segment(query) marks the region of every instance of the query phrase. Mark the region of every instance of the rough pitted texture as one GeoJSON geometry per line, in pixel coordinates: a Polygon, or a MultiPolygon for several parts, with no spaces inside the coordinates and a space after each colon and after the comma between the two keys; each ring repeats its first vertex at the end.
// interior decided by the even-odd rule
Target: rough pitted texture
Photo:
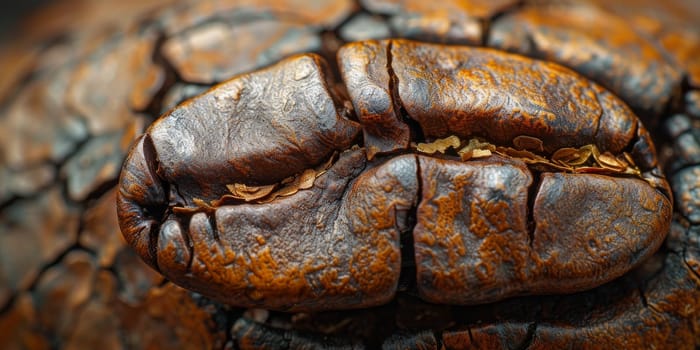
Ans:
{"type": "Polygon", "coordinates": [[[490,18],[515,5],[518,1],[510,0],[495,0],[457,1],[451,0],[435,2],[429,2],[417,0],[392,0],[364,1],[362,3],[370,12],[389,16],[389,22],[393,31],[397,36],[409,38],[440,42],[479,44],[486,32],[483,23],[490,18]]]}
{"type": "Polygon", "coordinates": [[[97,135],[126,128],[136,117],[135,112],[146,109],[155,94],[160,90],[165,78],[164,70],[148,58],[157,38],[154,32],[147,31],[136,38],[127,32],[125,37],[116,37],[87,57],[87,61],[75,69],[67,87],[66,102],[71,111],[83,117],[86,121],[89,132],[93,135],[97,135]],[[115,116],[115,118],[99,118],[102,113],[115,116]]]}
{"type": "Polygon", "coordinates": [[[84,140],[88,134],[86,122],[71,113],[67,108],[64,101],[66,91],[70,78],[71,68],[66,68],[53,71],[41,75],[21,88],[20,93],[16,99],[3,106],[3,114],[0,124],[3,130],[12,130],[15,136],[0,139],[1,158],[5,168],[16,170],[27,169],[41,163],[52,161],[58,162],[66,158],[80,141],[84,140]],[[34,116],[30,119],[26,116],[34,116]]]}
{"type": "Polygon", "coordinates": [[[535,191],[530,194],[535,196],[532,208],[528,208],[528,187],[532,186],[533,177],[523,163],[510,164],[504,161],[459,163],[441,163],[427,158],[420,161],[423,199],[418,208],[418,223],[414,232],[419,290],[427,301],[455,304],[474,304],[500,300],[505,296],[521,294],[569,293],[589,288],[592,275],[596,283],[607,281],[627,271],[621,267],[656,250],[661,242],[657,233],[668,231],[671,211],[670,203],[640,180],[626,179],[611,179],[603,176],[576,174],[542,173],[535,191]],[[532,213],[532,222],[527,222],[530,209],[532,213]],[[617,193],[613,200],[609,193],[617,193]]]}
{"type": "Polygon", "coordinates": [[[77,208],[65,201],[58,187],[53,187],[48,189],[41,195],[33,200],[21,200],[1,212],[0,231],[0,262],[0,287],[0,303],[5,304],[12,292],[28,289],[40,274],[43,266],[57,258],[69,247],[75,242],[79,225],[77,208]],[[37,218],[33,220],[25,220],[24,216],[31,216],[37,218]]]}
{"type": "Polygon", "coordinates": [[[650,115],[659,115],[674,94],[678,93],[681,74],[656,46],[643,35],[638,34],[624,19],[587,4],[567,5],[554,5],[542,8],[530,7],[500,18],[494,23],[488,45],[495,47],[561,63],[577,70],[615,92],[632,106],[647,122],[651,121],[650,115]],[[579,50],[584,45],[587,50],[579,50]]]}
{"type": "Polygon", "coordinates": [[[694,59],[700,52],[700,47],[696,44],[700,39],[700,33],[697,26],[697,19],[700,14],[700,5],[697,1],[687,0],[678,1],[668,6],[653,0],[644,0],[640,1],[632,0],[616,1],[594,0],[592,2],[618,16],[629,23],[633,23],[634,28],[651,37],[653,41],[659,44],[670,57],[670,63],[679,65],[687,76],[690,84],[695,88],[700,87],[700,61],[694,59]]]}
{"type": "Polygon", "coordinates": [[[0,129],[6,132],[0,140],[0,349],[155,348],[282,349],[653,348],[693,349],[700,346],[700,170],[700,5],[694,0],[550,1],[346,1],[132,0],[113,2],[60,0],[30,15],[0,47],[0,129]],[[178,129],[199,147],[186,162],[173,133],[175,115],[191,120],[191,127],[178,129]],[[599,154],[576,173],[553,158],[576,163],[570,145],[589,153],[593,144],[599,154]],[[291,59],[306,57],[313,67],[307,81],[284,71],[291,59]],[[216,93],[240,91],[240,97],[215,106],[209,102],[216,93]],[[116,198],[127,199],[127,220],[117,220],[116,198]],[[246,127],[220,123],[250,113],[246,127]],[[392,40],[349,44],[355,40],[405,38],[431,43],[392,40]],[[117,174],[124,161],[130,165],[120,184],[117,174]],[[621,170],[619,160],[637,165],[621,170]],[[507,55],[502,49],[536,59],[507,55]],[[149,127],[164,112],[168,116],[149,127]],[[308,313],[312,310],[353,309],[308,313]]]}
{"type": "Polygon", "coordinates": [[[163,45],[164,56],[176,66],[179,73],[185,81],[190,82],[209,84],[225,80],[235,74],[250,70],[254,67],[274,63],[275,57],[285,56],[294,53],[315,51],[319,49],[321,42],[320,38],[314,30],[305,25],[293,22],[285,23],[279,20],[268,19],[247,23],[234,23],[230,25],[215,23],[199,27],[194,31],[189,31],[171,39],[163,45]],[[289,37],[293,37],[294,45],[281,45],[276,42],[285,43],[289,41],[289,37]],[[259,46],[259,51],[249,49],[254,45],[259,46]],[[255,42],[250,43],[245,40],[255,42]]]}

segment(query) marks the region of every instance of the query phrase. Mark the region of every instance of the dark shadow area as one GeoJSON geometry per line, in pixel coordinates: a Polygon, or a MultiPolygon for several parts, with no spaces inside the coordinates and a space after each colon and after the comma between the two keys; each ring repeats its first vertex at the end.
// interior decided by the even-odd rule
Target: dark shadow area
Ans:
{"type": "Polygon", "coordinates": [[[20,1],[6,0],[0,0],[0,40],[16,35],[17,28],[21,20],[25,17],[33,10],[44,4],[50,3],[50,0],[24,0],[20,1]]]}

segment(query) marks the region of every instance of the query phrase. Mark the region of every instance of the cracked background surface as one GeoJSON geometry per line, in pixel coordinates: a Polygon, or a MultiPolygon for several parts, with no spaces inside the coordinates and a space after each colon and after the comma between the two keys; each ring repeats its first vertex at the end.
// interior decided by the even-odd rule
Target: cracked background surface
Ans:
{"type": "Polygon", "coordinates": [[[0,346],[7,349],[92,348],[296,348],[305,343],[309,348],[337,347],[342,348],[532,348],[695,348],[700,346],[700,110],[700,6],[691,0],[674,2],[581,0],[560,4],[520,1],[445,1],[427,6],[419,1],[178,1],[174,0],[101,2],[71,0],[53,2],[31,14],[0,47],[0,65],[4,67],[0,85],[0,210],[0,346]],[[676,203],[670,234],[657,254],[632,272],[593,290],[571,295],[516,298],[493,304],[465,307],[428,304],[405,292],[385,306],[351,311],[289,314],[227,307],[176,286],[149,268],[123,240],[118,227],[115,206],[115,187],[120,167],[130,144],[160,113],[234,75],[265,66],[297,52],[315,52],[326,58],[336,73],[335,53],[345,41],[402,37],[431,42],[488,46],[560,63],[596,81],[623,98],[651,130],[676,203]]]}

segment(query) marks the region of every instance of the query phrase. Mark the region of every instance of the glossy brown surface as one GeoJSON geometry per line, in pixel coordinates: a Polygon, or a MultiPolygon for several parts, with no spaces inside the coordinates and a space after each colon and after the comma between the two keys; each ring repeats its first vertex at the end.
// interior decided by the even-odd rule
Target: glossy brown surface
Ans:
{"type": "Polygon", "coordinates": [[[426,140],[453,135],[463,139],[481,137],[497,145],[515,147],[510,155],[455,161],[409,155],[373,162],[365,173],[365,152],[342,153],[337,161],[307,185],[278,198],[265,198],[269,185],[316,165],[331,151],[347,148],[358,126],[337,116],[320,76],[322,64],[311,56],[295,56],[264,70],[234,78],[166,113],[150,127],[125,161],[118,198],[118,211],[124,235],[149,263],[174,282],[230,305],[281,310],[318,310],[366,307],[387,303],[395,293],[401,270],[400,233],[413,231],[417,290],[423,299],[437,303],[470,305],[496,301],[515,295],[569,293],[590,289],[620,276],[652,254],[663,241],[671,220],[671,205],[665,180],[652,174],[657,163],[652,144],[639,120],[612,94],[563,68],[489,50],[440,46],[397,40],[353,43],[339,52],[345,80],[363,126],[369,149],[386,154],[407,149],[409,141],[421,141],[397,115],[399,109],[416,122],[426,140]],[[616,163],[628,148],[635,178],[623,177],[588,163],[582,168],[531,169],[515,155],[529,147],[528,142],[540,143],[538,153],[554,159],[557,150],[590,145],[616,163]],[[234,186],[267,185],[242,201],[263,200],[259,203],[236,204],[234,186]],[[167,202],[163,190],[172,188],[167,202]],[[520,80],[511,79],[517,70],[520,80]],[[230,190],[234,197],[225,202],[230,190]]]}
{"type": "MultiPolygon", "coordinates": [[[[428,45],[405,41],[384,41],[349,44],[338,53],[351,96],[365,128],[367,146],[381,151],[401,148],[408,143],[408,133],[395,131],[408,126],[396,120],[398,112],[389,99],[391,93],[397,94],[393,102],[405,109],[405,117],[415,120],[427,140],[454,135],[464,138],[481,137],[502,145],[510,145],[517,136],[524,135],[538,138],[544,142],[544,151],[550,154],[560,148],[595,144],[603,151],[618,153],[635,141],[645,149],[650,141],[644,137],[633,140],[637,132],[644,135],[643,127],[626,105],[602,88],[578,77],[560,66],[526,59],[489,50],[450,46],[428,45]],[[390,64],[391,79],[376,72],[390,64]],[[379,59],[367,60],[377,55],[379,59]]],[[[640,155],[634,155],[644,171],[656,166],[653,148],[645,151],[645,159],[640,155]]]]}
{"type": "Polygon", "coordinates": [[[177,187],[184,205],[192,205],[192,197],[204,200],[216,199],[226,191],[225,184],[240,183],[263,185],[274,183],[314,166],[331,156],[334,151],[349,148],[359,130],[359,125],[345,118],[342,105],[337,109],[325,80],[324,64],[317,55],[304,55],[285,61],[261,71],[244,75],[220,85],[172,110],[152,125],[147,132],[152,140],[163,178],[177,187]]]}
{"type": "MultiPolygon", "coordinates": [[[[363,174],[353,185],[348,184],[364,167],[364,153],[357,151],[342,155],[337,163],[318,179],[314,188],[266,205],[223,206],[216,210],[211,219],[204,213],[193,214],[188,227],[180,227],[181,217],[175,217],[165,222],[161,228],[158,239],[158,267],[171,279],[200,292],[234,305],[258,305],[265,308],[298,310],[340,308],[346,305],[358,307],[380,304],[390,300],[396,287],[400,265],[397,227],[406,223],[394,223],[393,211],[398,207],[409,208],[411,197],[415,196],[415,182],[406,184],[395,180],[384,166],[363,174]],[[349,187],[366,189],[364,195],[344,192],[349,187]],[[396,187],[388,194],[384,194],[385,186],[396,187]],[[193,242],[191,253],[185,244],[189,241],[193,242]],[[291,213],[287,216],[276,215],[281,212],[291,213]]],[[[413,164],[399,161],[395,164],[387,165],[410,173],[413,164]]]]}
{"type": "Polygon", "coordinates": [[[483,161],[449,162],[420,158],[422,199],[417,210],[417,224],[413,232],[415,242],[418,290],[423,298],[431,302],[455,304],[475,304],[500,300],[510,295],[568,293],[583,290],[610,280],[627,271],[627,264],[634,265],[657,249],[669,227],[671,208],[666,198],[639,179],[615,179],[598,175],[555,173],[541,173],[537,183],[533,184],[533,176],[524,164],[495,158],[483,161]],[[612,199],[610,193],[618,194],[612,199]]]}
{"type": "Polygon", "coordinates": [[[387,68],[392,63],[384,45],[350,45],[342,47],[338,54],[339,65],[356,114],[363,125],[364,142],[370,159],[378,152],[385,153],[407,148],[409,146],[410,134],[409,126],[400,120],[398,106],[393,99],[391,71],[387,68]]]}
{"type": "MultiPolygon", "coordinates": [[[[700,100],[697,53],[700,48],[697,0],[546,1],[302,1],[176,0],[106,1],[59,0],[36,12],[0,44],[0,130],[5,131],[0,139],[0,349],[117,348],[423,348],[428,349],[499,348],[649,348],[694,349],[700,345],[700,265],[697,182],[700,157],[700,100]],[[342,155],[331,152],[273,189],[225,181],[224,196],[180,206],[184,200],[155,167],[131,174],[134,196],[152,200],[131,203],[131,244],[122,240],[116,214],[117,172],[130,142],[163,112],[237,74],[247,73],[309,50],[328,61],[322,80],[340,118],[364,124],[349,145],[359,144],[369,157],[344,189],[318,188],[342,155]],[[526,194],[527,229],[534,228],[534,205],[540,182],[562,178],[562,195],[583,199],[545,206],[546,220],[586,234],[556,235],[545,246],[570,255],[547,255],[547,262],[571,278],[578,276],[601,286],[578,293],[509,298],[495,303],[466,306],[428,303],[420,299],[417,269],[433,266],[416,263],[417,244],[413,234],[419,207],[436,206],[427,201],[419,164],[429,161],[439,164],[489,164],[488,169],[524,162],[533,179],[526,194]],[[329,296],[328,291],[350,290],[360,285],[335,283],[336,288],[320,288],[314,264],[309,281],[293,285],[300,291],[320,292],[327,308],[356,306],[354,310],[288,313],[230,307],[175,285],[141,260],[143,256],[155,266],[162,218],[178,223],[189,240],[190,216],[208,217],[216,228],[216,207],[275,207],[272,215],[258,216],[247,209],[248,228],[264,232],[267,222],[294,227],[283,219],[333,221],[335,217],[313,205],[300,212],[276,205],[334,192],[341,193],[338,208],[373,198],[383,205],[359,205],[386,225],[377,237],[352,236],[360,267],[374,271],[369,262],[376,261],[383,283],[368,278],[363,295],[329,296]],[[538,141],[517,136],[503,145],[448,135],[426,137],[419,122],[430,126],[430,114],[409,114],[404,105],[426,106],[398,94],[403,80],[454,82],[452,90],[422,99],[440,98],[444,113],[453,115],[466,105],[460,76],[479,69],[450,67],[460,52],[487,50],[436,45],[418,55],[410,44],[392,45],[411,54],[391,55],[385,44],[358,45],[338,57],[339,48],[350,41],[403,37],[434,43],[492,47],[509,37],[507,50],[521,52],[540,61],[498,71],[494,78],[539,92],[520,72],[539,73],[551,96],[530,96],[556,116],[581,118],[577,125],[586,126],[586,113],[627,116],[633,109],[647,128],[612,128],[634,164],[645,169],[642,183],[603,151],[576,175],[572,170],[573,149],[553,149],[556,156],[539,151],[538,141]],[[629,212],[644,213],[640,196],[672,196],[673,216],[668,236],[656,253],[645,260],[662,238],[653,234],[621,235],[575,228],[579,220],[634,231],[629,212]],[[418,184],[398,202],[386,185],[397,164],[404,164],[403,182],[418,184]],[[550,78],[547,61],[565,66],[581,75],[570,92],[562,81],[550,78]],[[386,256],[401,260],[396,269],[375,258],[377,238],[387,243],[386,256]],[[621,216],[609,223],[598,217],[615,218],[610,212],[600,213],[599,199],[621,216]],[[431,68],[404,77],[399,65],[431,68]],[[637,252],[607,248],[637,244],[637,252]],[[618,277],[620,265],[634,265],[638,266],[618,277]],[[384,305],[357,309],[363,300],[384,305]],[[345,63],[351,63],[353,79],[346,79],[345,63]],[[436,56],[450,65],[432,65],[436,56]],[[383,210],[393,202],[400,211],[383,210]],[[629,109],[607,95],[617,95],[629,109]],[[566,188],[590,189],[575,193],[566,188]]],[[[481,214],[475,217],[498,222],[486,240],[498,243],[476,248],[480,238],[466,231],[448,236],[448,242],[468,241],[475,249],[465,250],[464,258],[488,257],[496,268],[485,282],[501,283],[497,292],[482,292],[482,297],[518,289],[511,258],[501,247],[537,250],[518,240],[497,240],[524,236],[496,230],[517,219],[481,214]]],[[[279,274],[312,259],[331,264],[329,256],[344,257],[330,229],[307,224],[305,232],[322,238],[328,253],[293,256],[284,248],[283,238],[259,240],[228,231],[236,245],[210,244],[212,248],[257,254],[266,246],[294,262],[264,269],[272,281],[288,281],[279,274]]],[[[518,114],[519,89],[506,90],[486,89],[490,96],[509,95],[512,101],[490,99],[468,110],[491,105],[511,106],[478,120],[518,114]]],[[[286,308],[283,284],[271,289],[258,277],[255,289],[286,308]]],[[[148,148],[128,161],[145,168],[159,162],[150,138],[148,148]]],[[[527,281],[551,279],[554,269],[537,270],[540,265],[529,263],[527,281]]],[[[485,288],[460,282],[444,290],[446,296],[485,288]]],[[[194,281],[193,274],[183,277],[182,265],[174,264],[171,279],[194,281]]],[[[219,255],[198,256],[200,267],[216,265],[219,255]]],[[[491,198],[486,186],[474,186],[462,191],[491,198]]],[[[308,236],[297,236],[294,247],[314,247],[308,236]]],[[[197,280],[213,281],[204,269],[198,268],[197,280]]],[[[498,51],[492,51],[504,63],[518,62],[498,51]]],[[[467,227],[467,219],[459,215],[452,227],[467,227]]],[[[352,265],[341,263],[335,270],[346,273],[352,265]]],[[[435,240],[428,252],[446,248],[435,240]]],[[[587,145],[574,151],[593,154],[587,145]]],[[[450,256],[436,255],[431,261],[438,262],[450,256]]],[[[538,111],[521,105],[530,116],[538,111]]],[[[416,98],[423,92],[410,85],[416,98]]],[[[553,136],[543,147],[561,139],[553,136]]],[[[509,199],[508,211],[518,207],[509,199]]],[[[449,181],[433,182],[449,188],[449,181]]],[[[238,267],[258,267],[244,262],[238,267]]],[[[270,146],[261,140],[255,147],[270,146]]]]}

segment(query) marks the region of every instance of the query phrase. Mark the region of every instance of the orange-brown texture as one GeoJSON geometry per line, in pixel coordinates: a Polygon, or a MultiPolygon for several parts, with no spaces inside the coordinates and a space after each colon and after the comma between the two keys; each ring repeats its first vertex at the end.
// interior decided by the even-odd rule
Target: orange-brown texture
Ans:
{"type": "MultiPolygon", "coordinates": [[[[95,348],[371,348],[658,348],[691,349],[700,347],[700,254],[698,181],[700,161],[699,2],[692,0],[656,1],[652,0],[498,1],[331,1],[147,0],[131,1],[59,0],[33,14],[0,44],[0,130],[4,131],[0,142],[0,349],[95,348]],[[622,147],[640,168],[646,183],[605,170],[601,175],[559,173],[567,168],[528,162],[528,154],[509,150],[518,142],[508,139],[498,152],[509,164],[524,161],[535,176],[527,194],[526,217],[531,216],[541,172],[556,172],[550,178],[607,180],[606,190],[673,197],[673,217],[667,238],[653,257],[645,259],[663,236],[640,234],[632,240],[600,231],[586,243],[581,235],[553,235],[558,241],[581,245],[585,250],[561,250],[576,258],[562,265],[563,254],[548,259],[560,269],[541,271],[540,277],[569,271],[595,284],[621,273],[615,259],[630,259],[624,269],[639,261],[636,268],[600,286],[580,293],[510,298],[495,303],[467,306],[427,303],[418,297],[416,253],[438,249],[416,249],[413,233],[423,185],[398,200],[385,185],[391,181],[424,182],[417,171],[421,162],[492,164],[497,157],[461,160],[449,149],[447,155],[402,155],[417,150],[411,142],[430,144],[417,121],[429,124],[428,114],[414,118],[403,105],[407,89],[402,88],[400,63],[410,67],[432,57],[460,57],[455,53],[487,50],[435,45],[416,63],[413,43],[356,45],[339,48],[350,41],[404,37],[439,44],[483,46],[514,51],[540,60],[522,70],[565,71],[556,63],[578,72],[576,94],[562,87],[564,80],[544,78],[556,98],[529,96],[554,108],[570,97],[576,110],[621,115],[634,122],[611,133],[619,142],[635,141],[622,147]],[[116,213],[117,174],[131,142],[162,113],[234,76],[272,65],[289,55],[312,51],[330,63],[321,78],[339,116],[363,124],[350,144],[359,143],[371,157],[345,189],[318,189],[332,170],[312,170],[317,176],[311,189],[295,189],[274,203],[336,191],[344,203],[363,203],[355,218],[374,218],[375,235],[356,236],[355,276],[378,277],[364,279],[368,295],[346,298],[324,306],[336,308],[363,300],[383,304],[391,293],[396,295],[383,306],[319,313],[280,313],[229,307],[169,282],[141,259],[156,267],[161,218],[178,219],[162,205],[184,199],[163,180],[151,137],[139,138],[128,161],[140,167],[128,176],[131,193],[125,243],[121,237],[116,213]],[[400,259],[399,269],[388,269],[371,254],[378,239],[388,260],[400,259]],[[375,176],[417,158],[415,170],[400,177],[375,176]],[[604,249],[622,244],[641,247],[637,252],[604,249]],[[628,118],[631,110],[641,117],[649,131],[628,118]],[[579,264],[581,255],[601,258],[579,264]],[[365,193],[371,189],[375,198],[369,206],[365,193]],[[393,51],[404,50],[414,56],[389,54],[393,51]],[[607,261],[607,268],[585,270],[607,261]],[[598,101],[584,99],[592,90],[598,101]]],[[[597,185],[591,195],[602,199],[620,215],[631,210],[644,213],[634,196],[601,192],[597,185]]],[[[577,203],[560,202],[541,211],[560,224],[584,214],[577,203]],[[577,215],[556,215],[554,210],[572,212],[577,215]]],[[[322,210],[310,208],[304,212],[282,209],[271,214],[271,221],[333,219],[322,210]]],[[[183,231],[189,233],[188,216],[215,217],[208,201],[179,212],[183,231]]],[[[233,235],[243,248],[258,249],[261,242],[284,253],[281,241],[233,235]]],[[[417,75],[426,83],[463,81],[450,69],[417,75]]],[[[481,248],[491,258],[513,246],[534,249],[516,240],[506,242],[481,248]]],[[[498,79],[528,88],[528,82],[517,75],[521,69],[504,69],[498,79]]],[[[497,221],[494,228],[504,228],[497,210],[475,216],[475,222],[497,221]]],[[[494,272],[510,275],[514,258],[507,256],[494,272]]],[[[252,208],[267,205],[226,199],[218,204],[252,208]]],[[[325,274],[323,281],[337,290],[342,275],[325,274]]],[[[449,93],[437,83],[438,97],[461,95],[462,85],[449,93]]],[[[522,60],[493,50],[494,57],[506,63],[522,60]]],[[[518,97],[520,92],[491,89],[488,94],[518,97]]],[[[476,236],[453,234],[448,242],[461,238],[475,243],[476,236]]],[[[633,229],[623,217],[612,225],[633,229]]],[[[289,299],[279,287],[277,301],[289,299]]],[[[330,152],[320,162],[339,159],[330,152]]],[[[504,117],[520,110],[496,111],[504,117]]],[[[562,141],[554,136],[542,146],[562,141]]],[[[445,117],[460,109],[444,109],[445,117]]],[[[473,257],[480,249],[464,250],[473,257]]],[[[439,106],[456,106],[446,99],[439,106]]],[[[313,233],[329,232],[312,226],[313,233]]]]}
{"type": "Polygon", "coordinates": [[[324,90],[323,63],[313,56],[294,56],[266,69],[232,79],[166,113],[150,127],[125,161],[118,199],[122,229],[128,241],[159,271],[176,283],[230,305],[285,310],[324,310],[374,306],[390,301],[397,287],[402,265],[415,262],[416,288],[421,297],[431,302],[466,305],[498,301],[515,295],[571,293],[593,288],[622,275],[657,250],[670,226],[671,204],[665,179],[659,177],[654,147],[640,121],[616,97],[565,68],[491,50],[451,47],[396,40],[354,43],[340,51],[344,76],[365,129],[369,149],[374,141],[385,156],[374,160],[363,174],[368,155],[359,151],[347,151],[308,189],[265,203],[223,202],[227,184],[272,186],[286,177],[312,167],[334,150],[347,148],[360,126],[338,116],[333,107],[346,105],[324,90]],[[450,135],[462,138],[481,137],[500,146],[531,147],[519,140],[533,140],[546,158],[562,148],[592,145],[613,160],[630,150],[629,160],[640,166],[636,179],[613,174],[555,173],[532,168],[510,155],[463,161],[391,154],[409,151],[407,144],[450,135]],[[399,252],[400,235],[412,232],[414,240],[401,248],[415,250],[415,258],[399,252]],[[409,118],[418,123],[413,135],[386,129],[394,124],[407,130],[409,118]],[[168,199],[160,192],[170,188],[168,199]]]}

